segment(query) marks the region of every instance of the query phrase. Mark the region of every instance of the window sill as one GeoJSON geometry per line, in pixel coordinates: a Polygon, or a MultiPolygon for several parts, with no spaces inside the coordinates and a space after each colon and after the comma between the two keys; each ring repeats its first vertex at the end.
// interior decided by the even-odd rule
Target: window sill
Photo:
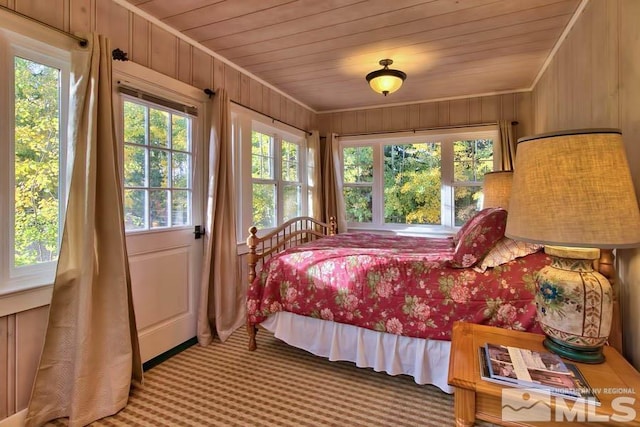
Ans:
{"type": "Polygon", "coordinates": [[[0,317],[2,317],[42,306],[49,305],[51,301],[53,285],[50,284],[22,290],[10,291],[4,294],[0,294],[0,317]]]}
{"type": "Polygon", "coordinates": [[[399,226],[393,226],[381,227],[373,225],[349,225],[347,232],[372,232],[384,234],[392,234],[397,235],[426,237],[437,238],[444,238],[455,235],[457,231],[456,229],[445,227],[441,227],[399,226]]]}

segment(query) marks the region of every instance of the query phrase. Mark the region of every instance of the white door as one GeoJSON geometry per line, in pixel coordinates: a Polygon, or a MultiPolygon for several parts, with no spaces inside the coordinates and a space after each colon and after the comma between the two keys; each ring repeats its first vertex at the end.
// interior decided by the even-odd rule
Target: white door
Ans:
{"type": "Polygon", "coordinates": [[[184,96],[187,88],[180,88],[180,83],[171,80],[164,83],[175,87],[171,93],[156,83],[167,78],[154,76],[154,84],[149,86],[120,71],[116,96],[121,136],[125,224],[132,283],[132,291],[143,363],[196,336],[196,313],[203,249],[203,239],[194,234],[194,226],[202,224],[203,200],[202,160],[195,154],[201,152],[203,142],[202,127],[203,106],[184,96]]]}

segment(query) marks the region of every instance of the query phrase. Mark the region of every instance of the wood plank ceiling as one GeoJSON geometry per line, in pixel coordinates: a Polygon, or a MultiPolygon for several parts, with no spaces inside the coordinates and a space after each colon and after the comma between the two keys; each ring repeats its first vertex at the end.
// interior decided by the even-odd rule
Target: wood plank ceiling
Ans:
{"type": "Polygon", "coordinates": [[[319,112],[326,111],[470,96],[529,89],[582,0],[127,0],[132,4],[303,103],[319,112]],[[365,74],[380,68],[378,61],[385,58],[395,61],[391,67],[406,72],[408,76],[401,90],[386,97],[373,92],[365,81],[365,74]]]}

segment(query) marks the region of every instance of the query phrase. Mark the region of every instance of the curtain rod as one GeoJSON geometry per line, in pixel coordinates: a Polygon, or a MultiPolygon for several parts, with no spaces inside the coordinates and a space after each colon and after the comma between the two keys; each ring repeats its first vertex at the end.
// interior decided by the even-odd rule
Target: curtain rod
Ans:
{"type": "MultiPolygon", "coordinates": [[[[296,126],[266,114],[260,111],[233,100],[230,101],[230,102],[266,117],[272,120],[272,121],[276,121],[301,131],[306,134],[311,135],[312,133],[305,129],[296,126]]],[[[216,94],[214,91],[208,88],[203,89],[204,93],[210,97],[216,94]]]]}
{"type": "Polygon", "coordinates": [[[80,37],[66,31],[60,29],[44,22],[27,15],[21,13],[15,10],[9,8],[5,6],[0,5],[0,8],[17,15],[32,22],[37,23],[57,32],[65,35],[74,39],[78,42],[81,47],[86,47],[88,43],[87,39],[80,37]]]}
{"type": "MultiPolygon", "coordinates": [[[[486,123],[481,123],[461,125],[452,125],[436,127],[420,128],[413,128],[401,130],[387,131],[376,131],[361,133],[352,133],[336,134],[340,137],[357,136],[376,135],[381,134],[402,133],[411,132],[415,133],[419,131],[440,130],[453,129],[484,126],[497,125],[499,122],[490,122],[486,123]]],[[[513,125],[517,125],[520,123],[517,121],[512,121],[511,124],[513,125]]]]}

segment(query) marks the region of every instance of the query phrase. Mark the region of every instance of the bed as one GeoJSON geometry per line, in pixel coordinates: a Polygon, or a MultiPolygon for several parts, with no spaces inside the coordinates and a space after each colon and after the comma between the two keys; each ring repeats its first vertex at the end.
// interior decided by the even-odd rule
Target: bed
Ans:
{"type": "Polygon", "coordinates": [[[334,221],[324,224],[309,218],[299,218],[289,221],[280,228],[262,237],[252,228],[247,243],[249,247],[249,287],[247,295],[247,326],[250,350],[255,350],[257,325],[262,326],[287,343],[331,360],[346,360],[393,375],[408,374],[419,384],[432,384],[449,393],[453,390],[447,383],[450,337],[453,322],[460,320],[525,331],[540,332],[535,320],[534,273],[550,262],[539,246],[514,242],[504,237],[506,210],[491,207],[474,216],[455,236],[444,238],[401,236],[363,232],[336,234],[334,221]]]}

